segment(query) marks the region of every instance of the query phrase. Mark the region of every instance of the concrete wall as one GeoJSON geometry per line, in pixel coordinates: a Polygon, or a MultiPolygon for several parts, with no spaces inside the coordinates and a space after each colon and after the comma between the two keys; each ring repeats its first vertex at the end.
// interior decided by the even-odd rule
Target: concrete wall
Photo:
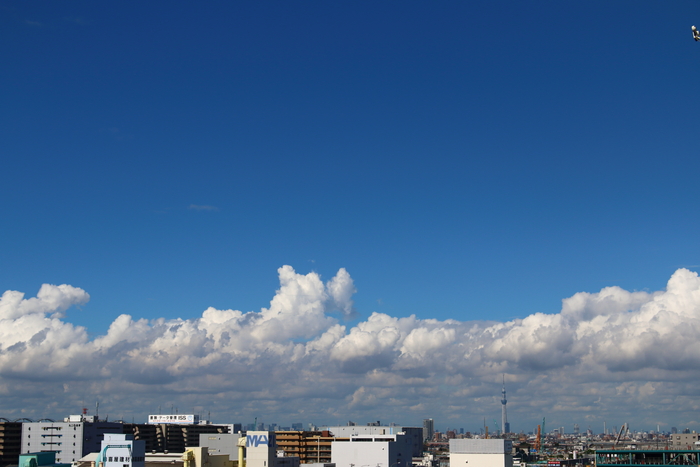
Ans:
{"type": "Polygon", "coordinates": [[[697,449],[697,446],[695,446],[695,442],[700,441],[700,434],[693,432],[691,433],[682,433],[672,434],[670,437],[670,445],[671,449],[697,449]]]}
{"type": "Polygon", "coordinates": [[[406,434],[411,443],[411,457],[421,457],[423,452],[423,427],[385,426],[356,426],[336,426],[327,428],[334,436],[342,438],[349,438],[353,436],[368,435],[394,435],[400,433],[406,434]]]}
{"type": "Polygon", "coordinates": [[[234,467],[234,462],[230,460],[227,455],[209,455],[208,451],[206,447],[193,447],[188,449],[181,455],[184,462],[183,467],[234,467]]]}
{"type": "Polygon", "coordinates": [[[332,446],[331,462],[338,467],[359,467],[367,465],[373,467],[410,467],[412,458],[412,443],[408,436],[400,434],[398,435],[376,436],[372,437],[366,436],[353,437],[348,441],[333,441],[332,446]]]}
{"type": "Polygon", "coordinates": [[[494,454],[472,453],[450,453],[450,467],[513,467],[512,456],[505,454],[494,454]]]}
{"type": "Polygon", "coordinates": [[[228,434],[199,434],[199,443],[200,447],[207,447],[209,455],[228,455],[228,459],[232,461],[238,461],[238,441],[241,435],[237,433],[230,433],[228,434]]]}
{"type": "Polygon", "coordinates": [[[512,448],[512,441],[499,439],[454,439],[449,441],[450,453],[450,467],[513,467],[512,448]]]}
{"type": "Polygon", "coordinates": [[[493,453],[512,453],[512,441],[500,439],[451,439],[449,442],[450,453],[482,453],[486,454],[493,453]]]}

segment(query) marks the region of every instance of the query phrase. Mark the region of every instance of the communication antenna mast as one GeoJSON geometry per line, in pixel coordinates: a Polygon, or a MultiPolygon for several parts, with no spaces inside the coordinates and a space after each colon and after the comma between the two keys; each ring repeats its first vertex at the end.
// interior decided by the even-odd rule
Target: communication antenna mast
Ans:
{"type": "Polygon", "coordinates": [[[503,434],[510,432],[509,425],[507,418],[507,412],[506,405],[507,403],[504,374],[503,376],[502,397],[501,402],[502,406],[501,429],[503,434]]]}

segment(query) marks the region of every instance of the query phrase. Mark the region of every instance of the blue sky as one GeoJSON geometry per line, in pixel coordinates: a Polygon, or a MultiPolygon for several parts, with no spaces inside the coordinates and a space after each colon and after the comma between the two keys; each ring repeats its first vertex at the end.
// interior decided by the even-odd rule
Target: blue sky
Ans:
{"type": "Polygon", "coordinates": [[[67,284],[88,292],[90,300],[68,310],[64,321],[87,328],[89,340],[104,335],[116,317],[197,320],[208,307],[260,312],[280,288],[278,268],[289,264],[300,275],[316,272],[325,283],[343,267],[353,279],[355,315],[336,318],[349,329],[377,312],[396,318],[502,322],[561,311],[563,298],[616,285],[627,291],[661,291],[679,267],[695,271],[700,263],[697,199],[700,46],[691,39],[690,25],[700,23],[698,2],[418,2],[269,2],[193,4],[184,2],[122,3],[1,1],[0,6],[0,130],[3,172],[0,194],[3,223],[0,287],[34,297],[42,284],[67,284]]]}

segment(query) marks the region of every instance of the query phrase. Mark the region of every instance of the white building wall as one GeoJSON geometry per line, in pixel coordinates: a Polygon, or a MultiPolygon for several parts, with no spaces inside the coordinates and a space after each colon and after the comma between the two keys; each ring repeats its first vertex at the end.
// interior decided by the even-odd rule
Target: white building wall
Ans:
{"type": "Polygon", "coordinates": [[[331,463],[333,463],[338,467],[358,467],[366,465],[373,467],[380,465],[384,467],[388,467],[389,451],[387,442],[350,442],[334,441],[331,446],[331,463]]]}
{"type": "Polygon", "coordinates": [[[423,452],[423,429],[419,427],[387,426],[367,426],[355,425],[353,426],[337,426],[327,427],[333,436],[341,438],[349,438],[353,436],[370,435],[374,436],[383,435],[395,435],[401,433],[405,433],[411,444],[411,457],[421,457],[423,452]]]}
{"type": "Polygon", "coordinates": [[[449,441],[450,453],[450,467],[513,467],[512,450],[512,441],[499,439],[454,439],[449,441]]]}
{"type": "Polygon", "coordinates": [[[449,442],[449,448],[451,453],[482,453],[489,454],[512,453],[512,440],[494,439],[451,439],[449,442]]]}
{"type": "Polygon", "coordinates": [[[513,467],[512,455],[500,454],[461,453],[450,453],[450,467],[513,467]]]}
{"type": "Polygon", "coordinates": [[[246,434],[246,467],[275,467],[276,451],[276,441],[274,432],[262,431],[248,431],[246,434]]]}
{"type": "Polygon", "coordinates": [[[133,435],[119,434],[105,434],[101,444],[100,455],[99,459],[104,463],[104,467],[145,467],[145,441],[141,440],[133,440],[133,435]]]}
{"type": "Polygon", "coordinates": [[[333,441],[331,445],[331,462],[338,467],[360,467],[364,466],[375,467],[410,467],[412,458],[412,445],[409,437],[403,434],[396,435],[378,436],[373,437],[365,436],[352,437],[350,441],[333,441]]]}

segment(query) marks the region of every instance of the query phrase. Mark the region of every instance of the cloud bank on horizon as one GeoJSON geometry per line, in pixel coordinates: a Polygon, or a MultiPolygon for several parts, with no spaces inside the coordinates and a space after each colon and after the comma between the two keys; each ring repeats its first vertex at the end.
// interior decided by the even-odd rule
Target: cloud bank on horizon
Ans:
{"type": "Polygon", "coordinates": [[[695,424],[698,405],[694,398],[700,374],[700,279],[697,273],[681,268],[670,277],[665,290],[650,293],[607,287],[596,293],[581,292],[563,300],[559,313],[539,313],[506,322],[419,319],[376,313],[350,327],[346,324],[355,316],[352,297],[356,290],[350,274],[343,268],[325,284],[317,273],[299,274],[289,265],[278,269],[280,285],[269,306],[256,313],[208,308],[198,318],[145,320],[122,314],[114,320],[105,335],[91,337],[86,329],[66,321],[66,309],[88,303],[89,293],[74,286],[44,284],[34,299],[16,291],[5,291],[0,300],[0,417],[61,417],[97,400],[112,419],[124,414],[141,420],[161,407],[179,407],[180,412],[211,411],[215,422],[246,422],[254,417],[271,422],[309,421],[318,424],[344,424],[349,419],[419,424],[422,418],[431,417],[440,425],[476,430],[483,417],[496,418],[500,412],[500,379],[504,373],[509,394],[509,419],[514,430],[530,431],[543,415],[556,426],[577,423],[584,429],[589,425],[631,422],[634,428],[695,424]]]}

